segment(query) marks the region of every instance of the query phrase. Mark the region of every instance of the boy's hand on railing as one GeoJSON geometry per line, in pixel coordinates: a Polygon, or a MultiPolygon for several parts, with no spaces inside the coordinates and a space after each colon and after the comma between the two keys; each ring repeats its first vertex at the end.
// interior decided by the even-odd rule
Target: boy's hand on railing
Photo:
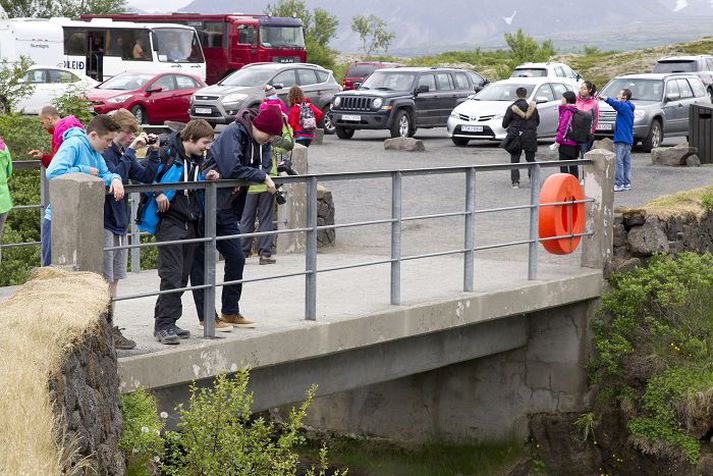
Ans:
{"type": "Polygon", "coordinates": [[[41,159],[43,155],[43,154],[41,151],[37,150],[31,150],[26,154],[29,156],[35,159],[41,159]]]}
{"type": "Polygon", "coordinates": [[[269,175],[267,175],[264,182],[267,187],[267,191],[272,194],[276,193],[276,188],[275,184],[269,175]]]}
{"type": "Polygon", "coordinates": [[[206,180],[218,180],[220,177],[220,175],[217,170],[211,170],[207,172],[205,176],[206,180]]]}
{"type": "Polygon", "coordinates": [[[98,176],[99,172],[100,171],[96,168],[92,167],[88,167],[88,173],[93,176],[98,176]]]}
{"type": "Polygon", "coordinates": [[[170,206],[170,202],[166,196],[165,194],[161,193],[156,198],[157,205],[160,212],[164,212],[168,210],[170,206]]]}
{"type": "Polygon", "coordinates": [[[120,201],[124,196],[124,188],[122,182],[118,179],[113,179],[109,189],[109,193],[113,195],[116,201],[120,201]]]}

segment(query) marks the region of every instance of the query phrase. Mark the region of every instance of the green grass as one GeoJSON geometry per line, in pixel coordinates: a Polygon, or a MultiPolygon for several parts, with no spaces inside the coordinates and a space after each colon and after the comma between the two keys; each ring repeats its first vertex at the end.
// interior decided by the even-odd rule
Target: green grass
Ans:
{"type": "MultiPolygon", "coordinates": [[[[515,442],[493,443],[476,443],[457,445],[442,443],[434,443],[411,449],[406,449],[384,441],[360,439],[338,438],[328,440],[330,465],[334,468],[342,468],[349,467],[349,476],[452,476],[456,475],[469,476],[489,476],[504,474],[518,462],[529,456],[528,450],[521,444],[515,442]]],[[[314,443],[300,452],[309,460],[316,460],[319,445],[314,443]]]]}

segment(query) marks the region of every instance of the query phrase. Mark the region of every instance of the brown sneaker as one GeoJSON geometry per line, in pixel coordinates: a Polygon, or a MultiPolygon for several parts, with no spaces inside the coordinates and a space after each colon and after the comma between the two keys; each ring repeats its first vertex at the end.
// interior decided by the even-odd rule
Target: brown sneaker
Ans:
{"type": "Polygon", "coordinates": [[[231,315],[233,314],[227,315],[224,314],[219,318],[223,321],[232,325],[242,327],[255,327],[255,322],[250,320],[239,314],[231,315]]]}
{"type": "MultiPolygon", "coordinates": [[[[216,319],[215,324],[215,331],[218,332],[230,332],[233,330],[233,326],[219,319],[216,319]]],[[[204,328],[204,324],[203,321],[200,321],[199,326],[202,330],[204,328]]]]}
{"type": "Polygon", "coordinates": [[[112,336],[114,340],[114,344],[116,349],[123,350],[130,350],[136,348],[136,343],[132,340],[125,337],[117,326],[112,327],[112,336]]]}
{"type": "Polygon", "coordinates": [[[269,256],[260,256],[259,260],[259,264],[262,265],[276,264],[276,259],[269,256]]]}

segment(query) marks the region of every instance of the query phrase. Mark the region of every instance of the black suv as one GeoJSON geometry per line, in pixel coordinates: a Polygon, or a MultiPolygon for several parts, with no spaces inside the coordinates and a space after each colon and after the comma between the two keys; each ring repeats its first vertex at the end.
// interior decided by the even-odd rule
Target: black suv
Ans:
{"type": "Polygon", "coordinates": [[[393,137],[402,137],[413,136],[418,128],[444,127],[452,110],[471,95],[483,88],[488,82],[476,73],[460,69],[446,68],[390,68],[377,70],[368,77],[358,90],[342,92],[335,96],[332,104],[331,117],[337,136],[341,139],[351,139],[356,129],[388,129],[393,137]]]}

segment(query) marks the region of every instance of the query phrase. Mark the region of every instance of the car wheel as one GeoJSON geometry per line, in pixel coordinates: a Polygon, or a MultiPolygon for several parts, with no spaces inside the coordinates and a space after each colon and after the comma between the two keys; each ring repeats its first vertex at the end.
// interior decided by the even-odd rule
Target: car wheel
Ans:
{"type": "Polygon", "coordinates": [[[644,152],[651,152],[652,149],[660,147],[663,140],[663,130],[661,122],[659,119],[655,119],[652,123],[649,133],[648,137],[643,141],[642,146],[644,152]]]}
{"type": "Polygon", "coordinates": [[[468,145],[470,139],[458,137],[451,137],[452,141],[456,146],[460,147],[464,147],[468,145]]]}
{"type": "Polygon", "coordinates": [[[335,133],[335,127],[332,122],[331,110],[332,104],[328,104],[324,107],[323,112],[322,126],[324,130],[324,133],[330,135],[335,133]]]}
{"type": "Polygon", "coordinates": [[[413,127],[410,131],[408,135],[408,137],[413,137],[417,131],[417,128],[415,127],[413,127]]]}
{"type": "Polygon", "coordinates": [[[355,133],[355,129],[349,129],[342,127],[337,126],[336,128],[335,126],[335,131],[338,138],[343,139],[351,139],[355,133]]]}
{"type": "Polygon", "coordinates": [[[140,124],[148,124],[148,118],[145,109],[140,105],[134,105],[130,110],[130,111],[135,117],[139,123],[140,124]]]}
{"type": "Polygon", "coordinates": [[[709,88],[708,90],[709,98],[710,96],[712,103],[713,101],[713,88],[709,88]]]}
{"type": "Polygon", "coordinates": [[[397,114],[393,124],[390,130],[391,136],[392,138],[403,137],[408,137],[411,130],[411,120],[407,111],[401,110],[397,114]]]}

